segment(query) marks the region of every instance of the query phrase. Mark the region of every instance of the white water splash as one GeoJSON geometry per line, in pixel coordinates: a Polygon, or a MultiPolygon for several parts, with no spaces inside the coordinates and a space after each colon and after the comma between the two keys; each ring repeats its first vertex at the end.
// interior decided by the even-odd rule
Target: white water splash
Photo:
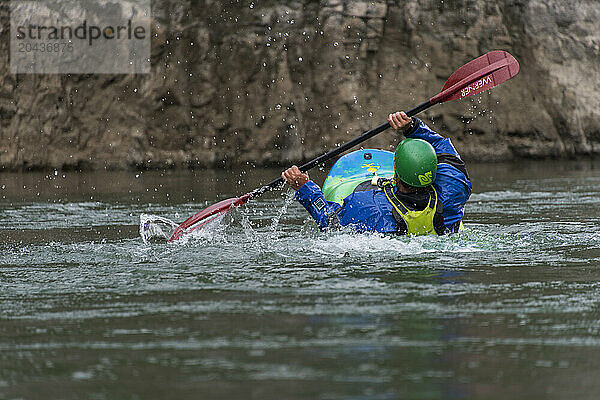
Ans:
{"type": "Polygon", "coordinates": [[[280,221],[282,216],[286,213],[289,206],[290,205],[294,202],[295,198],[295,191],[288,189],[287,193],[285,193],[285,200],[284,204],[279,210],[276,216],[273,220],[270,227],[271,231],[274,232],[277,230],[280,221]]]}
{"type": "Polygon", "coordinates": [[[194,241],[213,243],[228,243],[228,236],[226,230],[231,225],[232,219],[232,215],[237,210],[233,210],[227,213],[219,215],[211,219],[207,223],[196,229],[182,236],[182,237],[176,241],[183,244],[194,241]]]}
{"type": "Polygon", "coordinates": [[[154,215],[144,214],[140,214],[140,223],[139,227],[140,235],[144,243],[148,244],[152,241],[158,240],[163,242],[169,239],[176,228],[177,228],[178,224],[166,218],[154,215]]]}

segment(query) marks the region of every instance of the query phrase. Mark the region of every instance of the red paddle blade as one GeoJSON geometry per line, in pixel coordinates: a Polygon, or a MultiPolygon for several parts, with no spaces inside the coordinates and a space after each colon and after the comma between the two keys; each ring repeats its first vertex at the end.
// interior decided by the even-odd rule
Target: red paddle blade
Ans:
{"type": "Polygon", "coordinates": [[[194,215],[187,219],[177,227],[171,236],[168,241],[171,242],[180,238],[185,234],[189,233],[207,224],[207,223],[224,214],[236,207],[245,204],[250,199],[251,195],[250,194],[246,194],[238,198],[232,198],[221,201],[208,207],[202,211],[194,215]]]}
{"type": "Polygon", "coordinates": [[[453,73],[446,82],[440,93],[430,99],[432,104],[454,100],[477,94],[490,89],[504,82],[518,74],[519,70],[519,65],[516,59],[506,51],[498,50],[489,52],[484,55],[477,58],[466,64],[453,73]]]}

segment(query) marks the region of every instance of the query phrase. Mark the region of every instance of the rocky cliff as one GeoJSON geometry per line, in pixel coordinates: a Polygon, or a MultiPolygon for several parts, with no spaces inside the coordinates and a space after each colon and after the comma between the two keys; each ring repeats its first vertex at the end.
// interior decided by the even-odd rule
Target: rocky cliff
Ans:
{"type": "MultiPolygon", "coordinates": [[[[600,154],[600,3],[596,0],[501,0],[494,2],[484,0],[308,1],[282,1],[154,0],[153,7],[152,71],[146,75],[11,75],[9,69],[9,2],[0,3],[1,36],[0,47],[0,165],[3,169],[58,168],[100,168],[218,166],[234,164],[287,164],[309,159],[385,121],[388,112],[412,107],[438,92],[454,68],[490,50],[505,49],[521,62],[521,75],[486,94],[434,107],[420,116],[437,130],[451,137],[466,160],[496,160],[526,157],[571,157],[600,154]]],[[[390,147],[395,140],[391,131],[372,139],[367,146],[390,147]]]]}

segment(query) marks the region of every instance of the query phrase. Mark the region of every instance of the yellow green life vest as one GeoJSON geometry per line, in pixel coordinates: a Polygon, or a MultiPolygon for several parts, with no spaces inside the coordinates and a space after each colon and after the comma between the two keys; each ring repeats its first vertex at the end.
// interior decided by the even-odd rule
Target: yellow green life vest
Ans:
{"type": "Polygon", "coordinates": [[[398,199],[393,190],[394,186],[390,181],[383,186],[384,192],[388,200],[392,205],[395,212],[394,216],[396,220],[399,216],[406,223],[408,235],[426,235],[431,234],[436,235],[434,227],[434,218],[438,202],[438,198],[437,193],[432,186],[431,189],[428,205],[423,210],[419,211],[410,210],[398,199]]]}

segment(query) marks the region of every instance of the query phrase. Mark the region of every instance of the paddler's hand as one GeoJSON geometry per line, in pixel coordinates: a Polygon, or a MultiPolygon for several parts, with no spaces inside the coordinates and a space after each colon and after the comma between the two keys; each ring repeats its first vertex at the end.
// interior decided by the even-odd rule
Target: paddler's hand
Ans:
{"type": "Polygon", "coordinates": [[[298,190],[304,184],[309,181],[309,177],[307,173],[301,172],[298,167],[295,165],[283,172],[281,176],[294,190],[298,190]]]}
{"type": "Polygon", "coordinates": [[[388,115],[388,121],[393,129],[395,129],[399,134],[404,134],[410,130],[412,126],[412,122],[413,122],[412,118],[407,116],[405,112],[397,112],[388,115]]]}

